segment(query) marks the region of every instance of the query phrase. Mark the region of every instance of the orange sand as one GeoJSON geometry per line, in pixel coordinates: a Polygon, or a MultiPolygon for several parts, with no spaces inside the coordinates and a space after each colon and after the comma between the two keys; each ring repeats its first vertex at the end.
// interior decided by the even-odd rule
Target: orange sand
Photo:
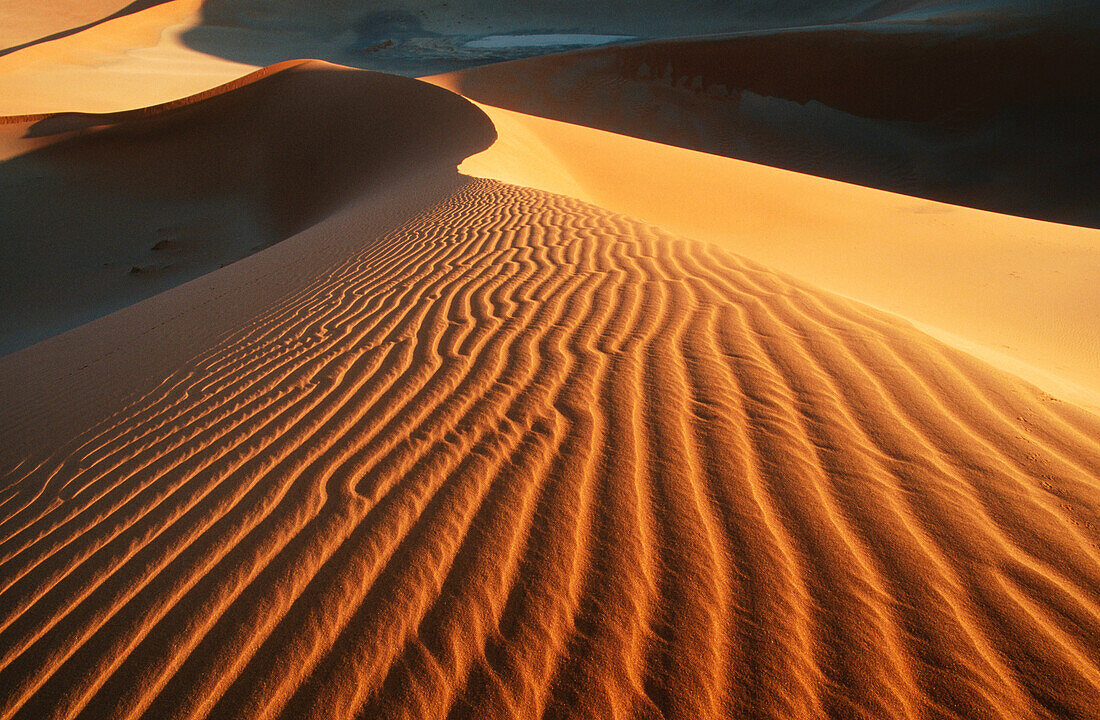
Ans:
{"type": "MultiPolygon", "coordinates": [[[[218,136],[200,131],[222,112],[265,112],[262,131],[236,138],[240,156],[284,148],[283,198],[303,209],[301,233],[242,260],[0,360],[0,720],[12,718],[1026,718],[1095,720],[1100,696],[1100,418],[933,337],[860,299],[983,343],[980,295],[997,297],[1003,320],[989,319],[992,339],[1014,328],[1024,349],[1051,343],[1050,376],[1088,383],[1086,323],[1059,302],[1092,302],[1079,274],[1097,234],[918,201],[487,109],[501,140],[460,166],[481,180],[455,174],[454,164],[478,149],[487,127],[474,107],[444,93],[404,121],[425,138],[373,184],[308,142],[295,108],[362,81],[363,73],[306,65],[171,109],[108,119],[135,133],[178,111],[195,132],[161,152],[182,164],[218,136]],[[1024,270],[1046,298],[1014,294],[998,263],[1024,270]],[[332,184],[320,187],[308,169],[323,169],[332,184]],[[321,190],[333,206],[305,201],[321,190]],[[1050,246],[1065,252],[1043,265],[1050,246]]],[[[337,149],[361,152],[395,133],[380,113],[337,102],[325,106],[334,125],[361,131],[337,149]]],[[[380,101],[407,86],[375,79],[380,101]]]]}
{"type": "MultiPolygon", "coordinates": [[[[711,242],[824,288],[906,317],[940,338],[959,346],[1058,395],[1096,409],[1100,404],[1100,230],[1050,223],[950,205],[715,156],[479,104],[492,120],[501,138],[488,150],[464,162],[462,172],[565,194],[656,224],[675,234],[711,242]]],[[[447,87],[450,76],[431,79],[447,87]]]]}
{"type": "MultiPolygon", "coordinates": [[[[712,246],[676,239],[655,228],[568,198],[479,180],[382,236],[357,235],[353,215],[295,238],[299,244],[331,244],[334,225],[359,240],[341,260],[308,269],[312,281],[272,302],[191,360],[169,367],[118,413],[81,408],[82,391],[22,398],[39,412],[85,411],[89,429],[25,455],[4,484],[2,660],[5,717],[609,717],[904,717],[952,711],[961,717],[1037,717],[1049,703],[1086,719],[1100,691],[1095,642],[1100,626],[1097,468],[1100,422],[874,311],[794,283],[712,246]]],[[[203,317],[170,317],[167,304],[134,306],[101,329],[120,344],[139,327],[171,323],[171,341],[184,342],[203,317]]],[[[262,253],[229,268],[235,287],[268,293],[262,253]]],[[[46,365],[56,344],[44,343],[23,360],[46,365]]],[[[184,285],[168,294],[184,298],[203,289],[184,285]]]]}
{"type": "MultiPolygon", "coordinates": [[[[652,41],[546,55],[465,69],[438,80],[467,97],[485,104],[692,149],[964,206],[1100,228],[1090,169],[1100,164],[1100,150],[1088,129],[1100,124],[1093,89],[1100,86],[1100,57],[1095,40],[1097,23],[1073,19],[1072,3],[1031,3],[1033,14],[1027,19],[1005,15],[972,16],[965,22],[893,22],[845,24],[652,41]]],[[[898,3],[882,3],[880,9],[899,9],[898,3]]]]}

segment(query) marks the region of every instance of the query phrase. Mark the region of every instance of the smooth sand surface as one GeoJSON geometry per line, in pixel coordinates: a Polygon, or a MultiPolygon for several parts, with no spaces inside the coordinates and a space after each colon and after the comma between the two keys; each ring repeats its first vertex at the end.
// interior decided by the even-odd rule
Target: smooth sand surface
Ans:
{"type": "Polygon", "coordinates": [[[55,0],[50,3],[49,12],[43,12],[41,0],[6,0],[0,7],[0,54],[83,28],[132,9],[154,4],[156,0],[132,2],[128,0],[55,0]]]}
{"type": "MultiPolygon", "coordinates": [[[[1100,693],[1100,417],[1083,408],[1096,390],[1096,231],[955,208],[485,107],[415,81],[312,64],[279,68],[181,105],[109,118],[65,114],[23,121],[67,134],[9,140],[10,163],[55,152],[55,166],[109,175],[108,149],[132,185],[157,180],[141,159],[167,167],[165,197],[188,197],[224,156],[216,191],[263,178],[257,217],[278,218],[285,240],[0,360],[0,718],[750,718],[1095,720],[1100,693]],[[959,349],[959,343],[1018,366],[1023,379],[959,349]],[[934,338],[910,320],[958,335],[953,346],[934,338]]],[[[166,92],[149,72],[144,97],[166,92]]]]}
{"type": "Polygon", "coordinates": [[[684,35],[713,32],[715,17],[727,31],[751,24],[793,21],[798,23],[853,18],[879,4],[873,0],[841,0],[809,6],[800,0],[777,4],[772,0],[733,5],[695,0],[652,0],[646,4],[577,2],[433,0],[148,0],[52,0],[48,3],[7,0],[0,4],[0,115],[80,109],[99,112],[139,107],[197,92],[263,66],[304,56],[413,76],[544,52],[543,46],[477,47],[476,43],[503,34],[645,35],[669,32],[684,35]],[[53,97],[62,102],[61,108],[51,104],[53,97]]]}
{"type": "Polygon", "coordinates": [[[0,114],[5,116],[73,111],[92,112],[112,112],[145,107],[205,91],[217,85],[232,81],[255,70],[255,66],[195,51],[182,42],[180,35],[200,22],[201,0],[170,0],[142,10],[99,23],[81,32],[31,46],[0,57],[0,114]]]}
{"type": "Polygon", "coordinates": [[[945,202],[1064,223],[1100,227],[1100,205],[1092,188],[1100,153],[1093,129],[1100,125],[1100,111],[1092,88],[1100,86],[1100,49],[1095,41],[1100,27],[1095,10],[1089,17],[1039,6],[1023,19],[1004,13],[968,23],[867,22],[641,42],[544,56],[462,70],[448,77],[448,85],[481,103],[687,148],[945,202]]]}

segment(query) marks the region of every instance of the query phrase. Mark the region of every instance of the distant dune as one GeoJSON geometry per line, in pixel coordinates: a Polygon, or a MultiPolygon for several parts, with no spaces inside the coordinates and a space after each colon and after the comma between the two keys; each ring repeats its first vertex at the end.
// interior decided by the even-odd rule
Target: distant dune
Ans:
{"type": "Polygon", "coordinates": [[[469,97],[491,105],[707,152],[952,203],[1066,223],[1100,227],[1100,201],[1092,189],[1100,172],[1100,148],[1093,131],[1100,123],[1094,88],[1100,86],[1100,13],[1053,13],[1038,9],[1025,19],[993,16],[967,24],[894,22],[844,24],[681,40],[661,40],[545,56],[463,70],[450,75],[446,83],[469,97]]]}
{"type": "MultiPolygon", "coordinates": [[[[470,74],[416,80],[301,60],[246,73],[236,63],[264,38],[315,15],[318,30],[362,11],[361,3],[215,2],[241,24],[214,26],[187,0],[136,11],[0,57],[0,78],[49,109],[72,97],[74,112],[26,114],[0,121],[0,317],[11,351],[0,366],[0,720],[482,718],[1096,720],[1100,699],[1100,414],[1100,231],[934,202],[527,114],[462,98],[470,74]],[[206,57],[183,41],[199,21],[226,54],[206,57]]],[[[927,12],[964,21],[955,3],[857,1],[815,5],[864,19],[927,12]]],[[[556,93],[567,54],[542,76],[520,62],[487,72],[513,93],[504,71],[556,93]]],[[[433,25],[473,12],[505,14],[505,3],[428,3],[433,25]]],[[[695,17],[712,8],[791,16],[793,2],[692,3],[695,17]]],[[[640,32],[580,23],[553,32],[640,32]]],[[[537,4],[566,19],[582,5],[537,4]]],[[[622,23],[641,21],[638,6],[623,3],[622,23]]],[[[615,6],[586,5],[607,21],[615,6]]]]}
{"type": "Polygon", "coordinates": [[[37,0],[6,0],[0,11],[0,55],[16,51],[42,42],[46,42],[80,32],[107,20],[149,8],[167,0],[55,0],[50,3],[48,12],[43,12],[42,3],[37,0]]]}

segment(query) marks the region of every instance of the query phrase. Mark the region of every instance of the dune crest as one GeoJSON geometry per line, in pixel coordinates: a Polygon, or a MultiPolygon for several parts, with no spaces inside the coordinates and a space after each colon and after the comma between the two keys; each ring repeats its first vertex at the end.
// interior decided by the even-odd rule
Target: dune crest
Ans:
{"type": "MultiPolygon", "coordinates": [[[[1100,285],[1100,230],[1046,222],[945,204],[694,151],[480,104],[495,126],[499,138],[488,150],[468,158],[458,168],[464,173],[565,194],[659,226],[672,234],[709,242],[820,287],[907,318],[938,337],[1034,383],[1058,397],[1100,410],[1100,285]]],[[[427,80],[451,88],[454,76],[438,76],[427,80]]]]}
{"type": "Polygon", "coordinates": [[[1004,10],[963,22],[942,15],[939,22],[884,21],[786,29],[653,41],[548,55],[451,72],[441,82],[484,104],[715,154],[943,202],[1069,224],[1100,227],[1100,208],[1092,188],[1100,153],[1091,131],[1100,121],[1092,89],[1100,84],[1100,51],[1094,42],[1100,23],[1097,12],[1038,4],[1021,17],[1004,10]]]}
{"type": "MultiPolygon", "coordinates": [[[[89,429],[71,439],[42,437],[44,452],[5,455],[0,514],[0,718],[363,717],[891,717],[1090,718],[1100,691],[1095,639],[1100,636],[1100,420],[925,336],[903,321],[795,282],[735,255],[570,198],[480,179],[337,261],[313,269],[316,279],[264,308],[110,416],[83,409],[89,429]]],[[[52,413],[81,403],[73,396],[50,400],[52,413]]],[[[317,228],[300,237],[323,246],[330,233],[317,228]]],[[[242,284],[259,257],[237,267],[242,284]]],[[[51,344],[30,349],[48,363],[51,344]]]]}
{"type": "Polygon", "coordinates": [[[366,719],[1098,720],[1100,686],[1100,230],[984,212],[674,147],[676,142],[727,153],[731,117],[808,170],[865,166],[896,190],[955,181],[1009,209],[1031,206],[1063,219],[1094,204],[1081,183],[1097,153],[1086,132],[1095,49],[1088,3],[1072,0],[1054,33],[1030,31],[1036,9],[1023,0],[768,0],[625,3],[320,0],[80,0],[10,1],[0,13],[29,18],[0,31],[0,114],[0,159],[0,355],[0,445],[0,720],[366,719]],[[318,57],[423,73],[653,31],[651,41],[416,80],[293,58],[318,57]],[[944,166],[904,169],[933,145],[947,154],[944,166]],[[655,138],[669,145],[533,116],[537,113],[655,138]],[[670,40],[702,30],[737,36],[670,40]],[[864,159],[844,156],[871,137],[864,159]]]}
{"type": "Polygon", "coordinates": [[[4,217],[3,248],[6,260],[0,268],[0,354],[13,351],[200,276],[282,240],[329,215],[351,199],[383,191],[406,176],[452,174],[462,159],[491,145],[496,134],[484,113],[455,94],[414,80],[311,61],[294,61],[272,66],[195,95],[146,108],[107,114],[66,113],[0,117],[0,217],[4,217]]]}

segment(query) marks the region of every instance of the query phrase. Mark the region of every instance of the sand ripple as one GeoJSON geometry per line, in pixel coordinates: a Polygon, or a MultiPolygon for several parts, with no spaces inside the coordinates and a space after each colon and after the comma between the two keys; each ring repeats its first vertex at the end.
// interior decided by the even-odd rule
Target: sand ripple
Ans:
{"type": "Polygon", "coordinates": [[[395,717],[1096,718],[1100,692],[1100,422],[864,306],[817,291],[735,256],[568,198],[485,180],[477,181],[327,272],[39,464],[0,481],[0,718],[395,717]]]}

